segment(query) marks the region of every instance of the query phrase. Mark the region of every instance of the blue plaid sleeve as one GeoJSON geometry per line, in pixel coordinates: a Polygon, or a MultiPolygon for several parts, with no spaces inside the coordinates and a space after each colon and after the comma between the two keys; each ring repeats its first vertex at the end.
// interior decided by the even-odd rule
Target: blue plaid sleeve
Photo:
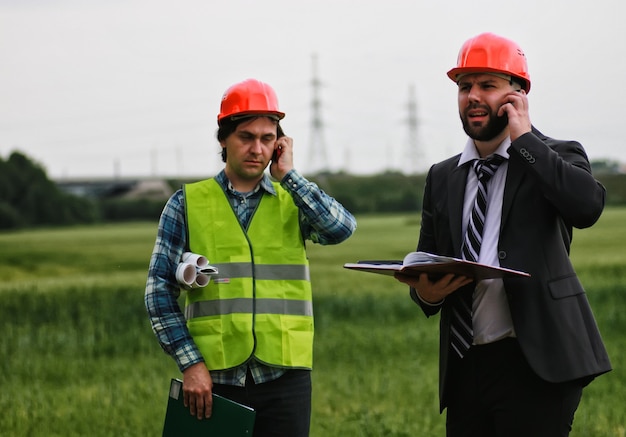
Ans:
{"type": "Polygon", "coordinates": [[[281,180],[281,186],[290,193],[295,203],[300,210],[300,221],[302,231],[305,238],[322,245],[338,244],[350,237],[356,228],[356,218],[335,199],[325,193],[314,183],[309,181],[294,170],[292,170],[281,180]]]}
{"type": "Polygon", "coordinates": [[[186,241],[184,202],[182,190],[178,190],[166,203],[160,218],[155,245],[151,256],[145,292],[145,303],[152,329],[164,351],[174,358],[181,372],[193,364],[204,361],[187,328],[185,318],[178,303],[180,289],[175,278],[175,271],[185,249],[186,241]]]}

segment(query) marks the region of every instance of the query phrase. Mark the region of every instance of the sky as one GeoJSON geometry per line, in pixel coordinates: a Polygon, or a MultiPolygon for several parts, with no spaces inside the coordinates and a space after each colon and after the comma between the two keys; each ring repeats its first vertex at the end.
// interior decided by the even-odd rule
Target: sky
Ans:
{"type": "Polygon", "coordinates": [[[532,85],[529,95],[531,122],[546,135],[556,138],[580,140],[591,159],[626,160],[621,126],[625,125],[626,26],[622,25],[626,4],[623,0],[598,0],[591,2],[528,0],[523,2],[402,0],[174,0],[0,0],[0,157],[6,159],[14,150],[25,154],[43,167],[52,179],[167,176],[210,177],[223,167],[215,134],[221,96],[230,85],[251,77],[269,83],[277,92],[281,110],[287,113],[282,127],[294,140],[295,167],[305,174],[323,169],[370,175],[384,171],[423,172],[437,162],[461,151],[466,140],[458,116],[455,84],[445,75],[455,65],[458,52],[465,40],[483,32],[493,32],[518,42],[527,56],[532,85]],[[322,86],[317,88],[322,129],[313,131],[313,70],[322,86]],[[411,132],[409,103],[415,102],[417,129],[411,132]]]}

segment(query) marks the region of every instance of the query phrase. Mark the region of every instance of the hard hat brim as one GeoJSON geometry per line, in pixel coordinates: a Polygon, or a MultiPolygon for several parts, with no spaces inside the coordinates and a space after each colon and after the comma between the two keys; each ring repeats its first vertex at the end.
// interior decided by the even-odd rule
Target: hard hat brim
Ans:
{"type": "Polygon", "coordinates": [[[453,82],[458,83],[458,76],[467,74],[478,73],[495,73],[504,74],[523,81],[524,85],[524,89],[527,94],[530,89],[530,81],[526,78],[508,71],[486,67],[456,67],[448,71],[447,75],[453,82]]]}
{"type": "Polygon", "coordinates": [[[285,117],[285,113],[281,112],[251,111],[248,111],[222,117],[218,117],[218,125],[220,125],[226,121],[234,121],[246,118],[255,117],[259,117],[263,116],[271,118],[276,121],[280,121],[285,117]]]}

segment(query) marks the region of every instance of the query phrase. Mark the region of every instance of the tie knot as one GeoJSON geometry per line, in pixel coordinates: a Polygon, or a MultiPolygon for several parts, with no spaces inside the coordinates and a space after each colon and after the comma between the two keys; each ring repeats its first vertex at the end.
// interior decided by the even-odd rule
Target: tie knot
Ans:
{"type": "Polygon", "coordinates": [[[504,161],[503,157],[499,155],[492,155],[491,157],[484,159],[474,160],[473,167],[479,180],[485,182],[489,180],[493,176],[497,170],[498,166],[504,161]]]}

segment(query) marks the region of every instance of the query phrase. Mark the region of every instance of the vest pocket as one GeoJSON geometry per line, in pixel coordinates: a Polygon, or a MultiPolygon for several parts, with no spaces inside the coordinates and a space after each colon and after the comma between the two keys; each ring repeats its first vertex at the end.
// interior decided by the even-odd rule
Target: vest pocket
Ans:
{"type": "Polygon", "coordinates": [[[246,314],[230,314],[225,316],[188,320],[189,331],[207,364],[208,370],[221,370],[235,367],[245,362],[252,354],[254,343],[252,332],[251,316],[246,314]]]}
{"type": "Polygon", "coordinates": [[[256,354],[261,361],[283,367],[305,368],[310,369],[312,365],[313,335],[313,318],[308,316],[262,314],[257,316],[255,331],[257,338],[257,345],[256,354]]]}

